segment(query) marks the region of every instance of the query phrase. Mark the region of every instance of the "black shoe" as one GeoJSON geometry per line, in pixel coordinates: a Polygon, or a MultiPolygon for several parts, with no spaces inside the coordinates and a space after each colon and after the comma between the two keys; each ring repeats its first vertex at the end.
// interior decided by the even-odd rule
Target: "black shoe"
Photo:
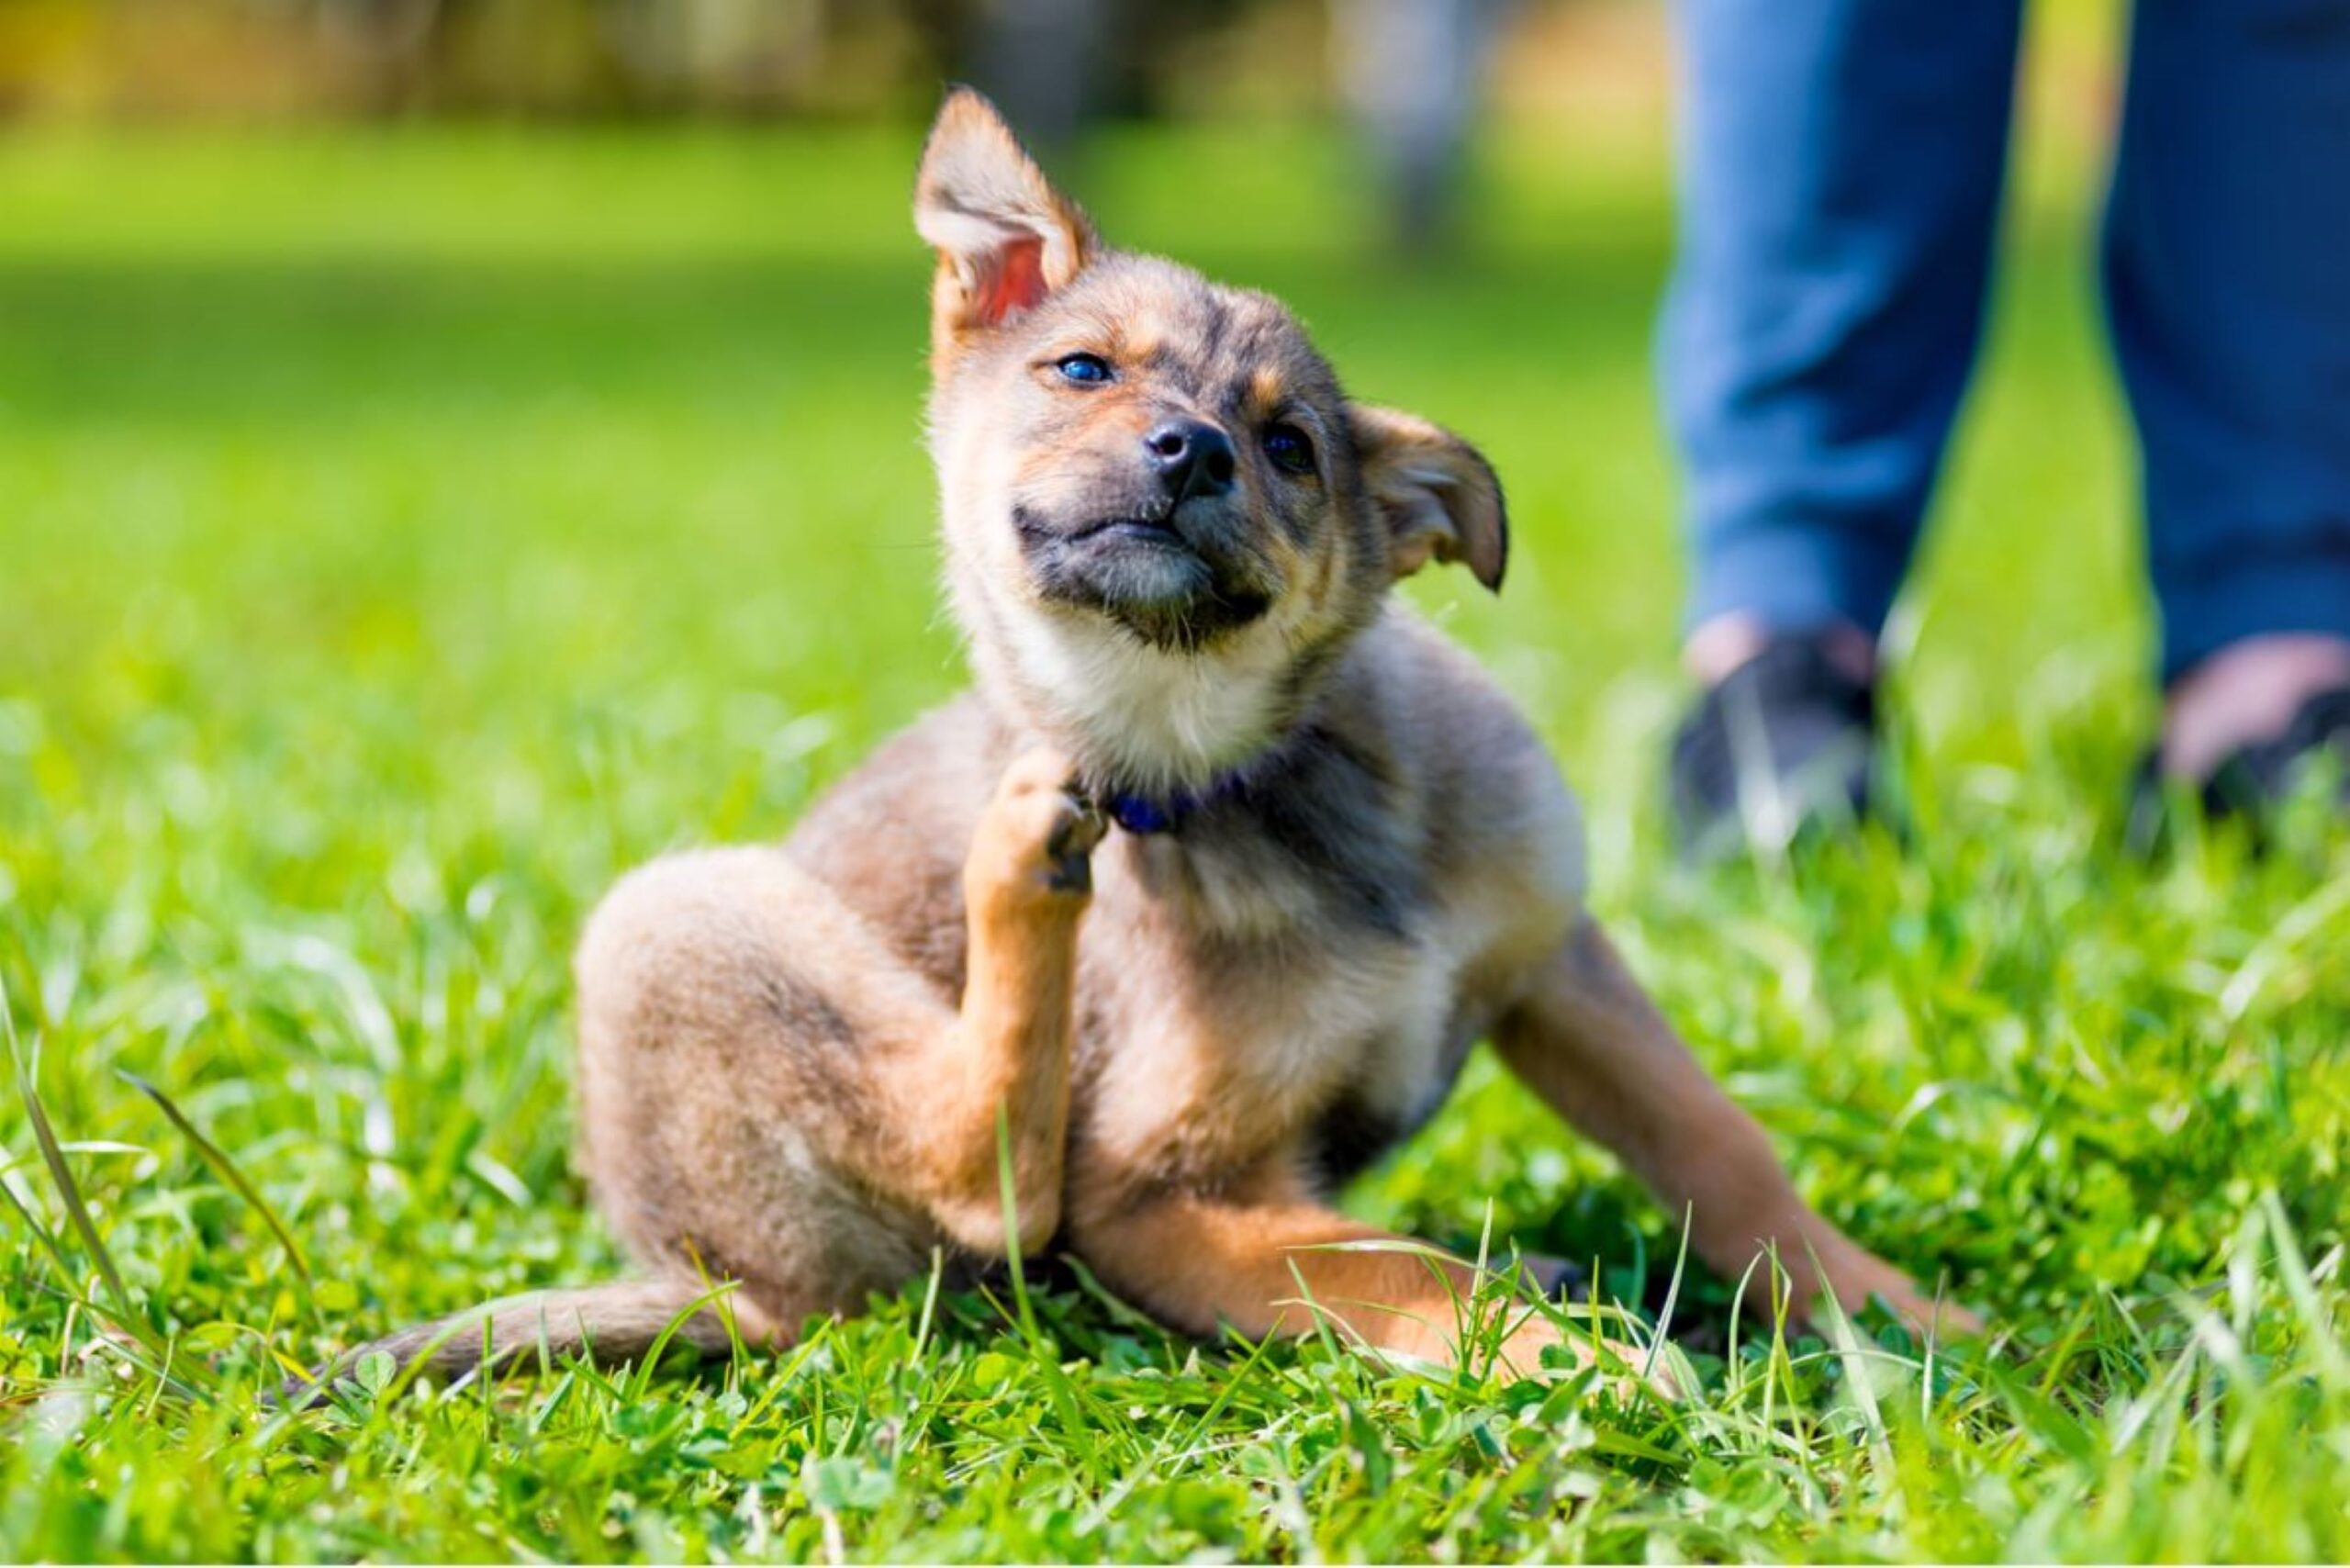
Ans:
{"type": "MultiPolygon", "coordinates": [[[[2308,772],[2332,757],[2337,805],[2350,817],[2350,686],[2323,689],[2305,700],[2279,735],[2244,747],[2228,756],[2196,791],[2207,821],[2242,818],[2260,830],[2298,790],[2308,772]]],[[[2133,845],[2144,851],[2158,847],[2167,837],[2168,812],[2156,750],[2143,759],[2133,785],[2129,834],[2133,845]]]]}
{"type": "Polygon", "coordinates": [[[1782,850],[1808,824],[1854,822],[1868,807],[1874,789],[1876,716],[1874,685],[1854,679],[1830,657],[1824,635],[1790,633],[1775,637],[1757,655],[1705,694],[1677,729],[1671,754],[1670,780],[1675,833],[1684,856],[1693,860],[1711,859],[1744,847],[1782,850]]]}

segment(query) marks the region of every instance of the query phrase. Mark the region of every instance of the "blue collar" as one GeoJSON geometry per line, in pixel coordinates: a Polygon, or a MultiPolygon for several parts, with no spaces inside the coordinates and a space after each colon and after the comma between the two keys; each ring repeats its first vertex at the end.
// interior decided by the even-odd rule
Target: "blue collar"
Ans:
{"type": "Polygon", "coordinates": [[[1237,768],[1216,778],[1203,791],[1179,790],[1167,797],[1155,797],[1125,790],[1103,792],[1098,798],[1099,805],[1120,828],[1137,836],[1176,833],[1198,809],[1236,793],[1242,784],[1242,772],[1237,768]]]}
{"type": "Polygon", "coordinates": [[[1129,792],[1117,792],[1105,795],[1099,803],[1117,825],[1134,835],[1172,833],[1198,804],[1198,798],[1182,792],[1162,801],[1129,792]]]}

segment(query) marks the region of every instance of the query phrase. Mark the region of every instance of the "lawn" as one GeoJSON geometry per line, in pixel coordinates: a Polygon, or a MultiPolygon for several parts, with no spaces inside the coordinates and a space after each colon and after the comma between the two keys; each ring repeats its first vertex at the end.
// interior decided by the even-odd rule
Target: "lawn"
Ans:
{"type": "MultiPolygon", "coordinates": [[[[1983,1307],[1994,1343],[1930,1350],[1875,1322],[1832,1344],[1731,1315],[1729,1284],[1691,1274],[1672,1307],[1699,1386],[1681,1406],[1623,1406],[1581,1386],[1384,1370],[1326,1349],[1171,1339],[1064,1272],[991,1294],[913,1290],[777,1356],[666,1380],[559,1367],[500,1388],[272,1414],[256,1390],[374,1334],[497,1293],[607,1276],[619,1261],[569,1170],[567,952],[586,907],[622,868],[672,846],[780,835],[811,795],[961,678],[935,603],[929,475],[918,443],[924,265],[904,216],[914,131],[116,135],[0,140],[0,975],[22,1071],[0,1096],[0,1559],[212,1558],[2342,1558],[2350,1555],[2350,1343],[2340,1264],[2350,1221],[2350,842],[2304,822],[2264,859],[2222,834],[2146,866],[2116,847],[2115,808],[2150,718],[2125,421],[2108,386],[2082,242],[2088,177],[2076,157],[2028,165],[1986,372],[1954,456],[1924,578],[1899,618],[1898,750],[1914,828],[1698,876],[1672,868],[1654,781],[1675,701],[1671,472],[1654,422],[1646,330],[1669,243],[1657,150],[1512,132],[1482,149],[1471,241],[1455,264],[1407,271],[1376,257],[1343,147],[1310,131],[1119,132],[1073,174],[1111,234],[1291,297],[1357,391],[1442,418],[1484,445],[1512,492],[1519,546],[1500,601],[1451,580],[1413,589],[1522,701],[1588,800],[1600,908],[1705,1057],[1776,1131],[1807,1193],[1861,1238],[1983,1307]]],[[[1677,1247],[1671,1220],[1481,1058],[1442,1118],[1348,1197],[1355,1211],[1449,1242],[1599,1257],[1614,1294],[1657,1303],[1677,1247]]]]}

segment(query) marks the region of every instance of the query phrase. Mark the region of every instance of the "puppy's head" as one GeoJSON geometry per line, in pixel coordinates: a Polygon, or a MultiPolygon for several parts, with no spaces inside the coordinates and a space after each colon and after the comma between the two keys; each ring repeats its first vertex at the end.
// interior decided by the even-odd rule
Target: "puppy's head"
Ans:
{"type": "Polygon", "coordinates": [[[1488,588],[1498,588],[1507,551],[1502,497],[1491,467],[1466,443],[1418,418],[1349,402],[1292,314],[1268,296],[1220,286],[1173,263],[1105,248],[1079,207],[1053,187],[981,95],[958,88],[943,106],[922,160],[915,198],[915,227],[939,253],[933,295],[931,434],[943,486],[950,582],[982,682],[1071,750],[1089,775],[1106,785],[1149,790],[1197,790],[1274,740],[1301,715],[1322,672],[1394,580],[1433,559],[1464,562],[1488,588]]]}

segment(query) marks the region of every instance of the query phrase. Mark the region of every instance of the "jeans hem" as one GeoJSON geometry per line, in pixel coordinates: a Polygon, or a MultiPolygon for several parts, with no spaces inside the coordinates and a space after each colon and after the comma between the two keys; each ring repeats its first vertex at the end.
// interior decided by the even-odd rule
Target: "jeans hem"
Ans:
{"type": "Polygon", "coordinates": [[[1684,626],[1690,630],[1715,617],[1732,612],[1752,615],[1773,631],[1800,632],[1843,621],[1874,637],[1880,633],[1908,564],[1906,552],[1843,528],[1791,522],[1742,529],[1729,537],[1699,538],[1684,626]]]}
{"type": "Polygon", "coordinates": [[[2162,676],[2167,685],[2200,660],[2234,643],[2256,635],[2293,633],[2326,633],[2350,638],[2350,548],[2338,548],[2300,556],[2243,559],[2188,581],[2165,580],[2157,587],[2163,623],[2162,676]]]}

